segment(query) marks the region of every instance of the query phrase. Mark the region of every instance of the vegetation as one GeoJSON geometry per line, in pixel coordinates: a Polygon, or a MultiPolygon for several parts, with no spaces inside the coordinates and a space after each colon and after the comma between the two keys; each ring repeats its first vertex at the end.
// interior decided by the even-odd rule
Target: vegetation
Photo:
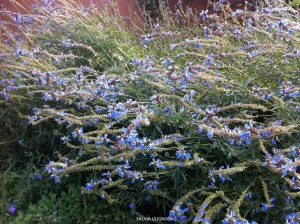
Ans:
{"type": "Polygon", "coordinates": [[[300,219],[300,183],[299,162],[300,152],[299,135],[300,85],[299,81],[300,35],[299,12],[281,1],[274,3],[261,3],[255,12],[239,10],[233,11],[227,1],[213,2],[214,14],[203,11],[197,16],[190,10],[178,10],[173,14],[166,8],[160,7],[161,20],[154,22],[150,20],[145,32],[140,36],[123,25],[121,18],[109,16],[106,11],[100,11],[94,6],[84,8],[72,2],[62,1],[57,5],[47,0],[27,15],[15,17],[15,23],[20,26],[20,35],[10,33],[3,22],[1,28],[4,33],[0,49],[0,105],[3,141],[0,153],[1,162],[1,188],[0,221],[6,223],[135,223],[138,217],[165,217],[179,223],[298,223],[300,219]]]}

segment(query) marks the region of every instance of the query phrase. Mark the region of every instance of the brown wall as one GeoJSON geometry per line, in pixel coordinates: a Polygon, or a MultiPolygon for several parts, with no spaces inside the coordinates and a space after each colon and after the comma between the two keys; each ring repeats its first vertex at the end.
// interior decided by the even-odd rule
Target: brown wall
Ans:
{"type": "MultiPolygon", "coordinates": [[[[182,0],[182,4],[184,8],[187,7],[189,7],[193,9],[199,11],[197,12],[201,12],[201,10],[205,10],[206,9],[208,4],[208,0],[182,0]]],[[[230,3],[232,8],[234,9],[241,8],[244,6],[245,2],[245,0],[229,0],[230,3]]],[[[172,9],[174,9],[175,5],[177,4],[179,0],[168,0],[169,4],[172,9]]],[[[248,2],[254,2],[257,0],[248,0],[248,2]]],[[[213,1],[211,0],[211,2],[215,2],[213,1]]]]}
{"type": "MultiPolygon", "coordinates": [[[[206,9],[208,0],[183,0],[182,2],[183,8],[188,7],[189,7],[193,9],[198,11],[199,13],[202,10],[206,9]]],[[[178,0],[168,0],[170,8],[173,9],[175,8],[175,6],[178,2],[178,0]]]]}

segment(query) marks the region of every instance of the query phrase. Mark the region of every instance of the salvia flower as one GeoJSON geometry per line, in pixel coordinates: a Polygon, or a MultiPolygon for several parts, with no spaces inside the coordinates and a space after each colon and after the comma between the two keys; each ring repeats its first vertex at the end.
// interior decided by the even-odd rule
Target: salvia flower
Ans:
{"type": "Polygon", "coordinates": [[[8,210],[10,214],[14,214],[16,211],[16,207],[14,205],[10,205],[8,210]]]}

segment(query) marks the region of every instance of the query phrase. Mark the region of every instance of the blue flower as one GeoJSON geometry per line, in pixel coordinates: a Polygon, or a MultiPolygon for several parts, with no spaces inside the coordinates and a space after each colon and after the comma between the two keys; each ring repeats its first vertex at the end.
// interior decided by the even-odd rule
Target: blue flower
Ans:
{"type": "Polygon", "coordinates": [[[7,210],[12,214],[14,214],[16,210],[15,206],[14,205],[10,205],[9,209],[7,210]]]}
{"type": "Polygon", "coordinates": [[[129,208],[133,209],[134,208],[134,204],[132,203],[130,203],[129,206],[129,208]]]}
{"type": "Polygon", "coordinates": [[[228,219],[223,219],[222,222],[222,224],[229,224],[230,223],[228,219]]]}
{"type": "Polygon", "coordinates": [[[172,217],[176,215],[175,211],[171,210],[169,213],[169,217],[170,216],[172,217]]]}
{"type": "Polygon", "coordinates": [[[251,199],[253,196],[252,194],[247,194],[246,193],[245,198],[251,199]]]}
{"type": "Polygon", "coordinates": [[[123,171],[121,166],[119,164],[116,168],[116,170],[118,173],[120,177],[124,177],[125,175],[124,171],[123,171]]]}
{"type": "Polygon", "coordinates": [[[196,216],[195,215],[193,222],[199,223],[201,219],[200,217],[196,216]]]}
{"type": "Polygon", "coordinates": [[[176,150],[176,155],[178,159],[182,159],[182,160],[186,159],[190,159],[191,158],[191,154],[186,152],[185,150],[178,150],[177,152],[176,150]]]}
{"type": "Polygon", "coordinates": [[[93,186],[92,184],[88,183],[87,183],[85,188],[87,191],[92,190],[93,186]]]}
{"type": "Polygon", "coordinates": [[[240,139],[243,140],[249,138],[251,135],[252,134],[248,131],[244,132],[241,132],[239,135],[240,139]]]}
{"type": "Polygon", "coordinates": [[[161,165],[161,161],[162,160],[158,159],[155,161],[154,157],[152,160],[153,161],[149,163],[149,166],[155,165],[157,168],[162,169],[166,169],[166,168],[162,163],[161,165]]]}
{"type": "Polygon", "coordinates": [[[156,180],[152,181],[147,181],[146,184],[147,189],[151,190],[156,189],[157,189],[158,181],[156,180]]]}
{"type": "Polygon", "coordinates": [[[231,145],[235,144],[234,143],[234,139],[233,138],[229,138],[228,140],[231,145]]]}
{"type": "Polygon", "coordinates": [[[203,132],[203,130],[201,126],[198,127],[198,132],[201,133],[203,132]]]}
{"type": "Polygon", "coordinates": [[[146,45],[147,44],[150,43],[151,39],[150,39],[146,37],[145,37],[143,41],[146,45]]]}
{"type": "Polygon", "coordinates": [[[199,163],[201,160],[201,158],[197,157],[195,159],[195,163],[199,163]]]}
{"type": "Polygon", "coordinates": [[[271,141],[271,143],[275,145],[276,144],[277,144],[276,140],[273,138],[271,141]]]}
{"type": "Polygon", "coordinates": [[[208,138],[212,139],[213,137],[214,131],[212,130],[208,130],[207,135],[208,138]]]}
{"type": "Polygon", "coordinates": [[[285,223],[290,224],[299,224],[300,220],[300,215],[294,212],[289,214],[286,216],[286,218],[285,223]]]}
{"type": "Polygon", "coordinates": [[[125,143],[123,138],[121,138],[119,142],[119,145],[120,147],[124,146],[125,143]]]}
{"type": "Polygon", "coordinates": [[[271,133],[272,132],[268,131],[261,134],[263,137],[268,137],[271,133]]]}
{"type": "Polygon", "coordinates": [[[196,43],[194,46],[195,49],[202,48],[202,45],[200,43],[196,43]]]}
{"type": "Polygon", "coordinates": [[[102,193],[100,196],[102,199],[105,199],[105,194],[102,193]]]}
{"type": "Polygon", "coordinates": [[[36,180],[34,179],[42,180],[43,176],[39,174],[33,174],[35,175],[30,175],[29,178],[31,180],[36,180]]]}
{"type": "Polygon", "coordinates": [[[15,51],[15,56],[18,57],[20,56],[20,50],[19,49],[15,51]]]}
{"type": "Polygon", "coordinates": [[[247,138],[245,141],[247,145],[250,145],[252,143],[252,139],[247,138]]]}
{"type": "Polygon", "coordinates": [[[211,38],[212,36],[210,34],[210,30],[206,27],[205,26],[203,32],[204,30],[204,37],[207,38],[211,38]]]}
{"type": "Polygon", "coordinates": [[[124,167],[125,169],[129,169],[131,167],[128,160],[127,159],[124,165],[124,167]]]}
{"type": "Polygon", "coordinates": [[[269,209],[269,206],[265,203],[261,203],[262,207],[262,209],[260,210],[265,211],[269,209]]]}
{"type": "Polygon", "coordinates": [[[221,182],[225,182],[226,178],[224,177],[220,174],[219,173],[219,177],[221,181],[221,182]]]}
{"type": "Polygon", "coordinates": [[[300,94],[300,91],[296,91],[290,94],[289,95],[290,97],[295,98],[300,94]]]}
{"type": "Polygon", "coordinates": [[[120,120],[118,119],[122,118],[122,114],[116,111],[114,111],[110,114],[110,118],[111,117],[116,120],[120,120]]]}
{"type": "Polygon", "coordinates": [[[203,224],[211,224],[211,220],[207,218],[203,219],[203,217],[201,220],[203,224]]]}

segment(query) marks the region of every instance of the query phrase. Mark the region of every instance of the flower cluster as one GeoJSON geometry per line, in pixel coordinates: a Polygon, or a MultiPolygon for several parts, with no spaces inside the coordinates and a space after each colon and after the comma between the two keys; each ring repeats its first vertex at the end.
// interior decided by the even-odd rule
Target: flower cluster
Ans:
{"type": "Polygon", "coordinates": [[[179,205],[174,207],[169,213],[169,218],[172,220],[176,222],[176,221],[185,222],[187,219],[188,218],[186,214],[189,210],[189,208],[184,206],[185,205],[181,205],[184,203],[179,203],[179,205]]]}
{"type": "Polygon", "coordinates": [[[293,190],[299,190],[300,188],[300,180],[299,182],[300,175],[298,172],[299,163],[300,147],[290,146],[289,148],[285,149],[279,149],[273,148],[272,151],[272,155],[268,153],[266,156],[266,161],[262,164],[265,166],[269,169],[277,173],[280,173],[285,179],[289,185],[293,190]]]}
{"type": "Polygon", "coordinates": [[[236,217],[235,211],[231,210],[229,211],[231,212],[227,213],[226,218],[222,220],[222,224],[238,223],[239,224],[257,224],[257,222],[253,221],[249,222],[249,221],[245,219],[241,220],[240,219],[236,217]]]}
{"type": "Polygon", "coordinates": [[[288,224],[295,224],[299,223],[300,219],[300,217],[299,213],[290,213],[290,214],[286,216],[286,218],[285,223],[288,224]]]}

